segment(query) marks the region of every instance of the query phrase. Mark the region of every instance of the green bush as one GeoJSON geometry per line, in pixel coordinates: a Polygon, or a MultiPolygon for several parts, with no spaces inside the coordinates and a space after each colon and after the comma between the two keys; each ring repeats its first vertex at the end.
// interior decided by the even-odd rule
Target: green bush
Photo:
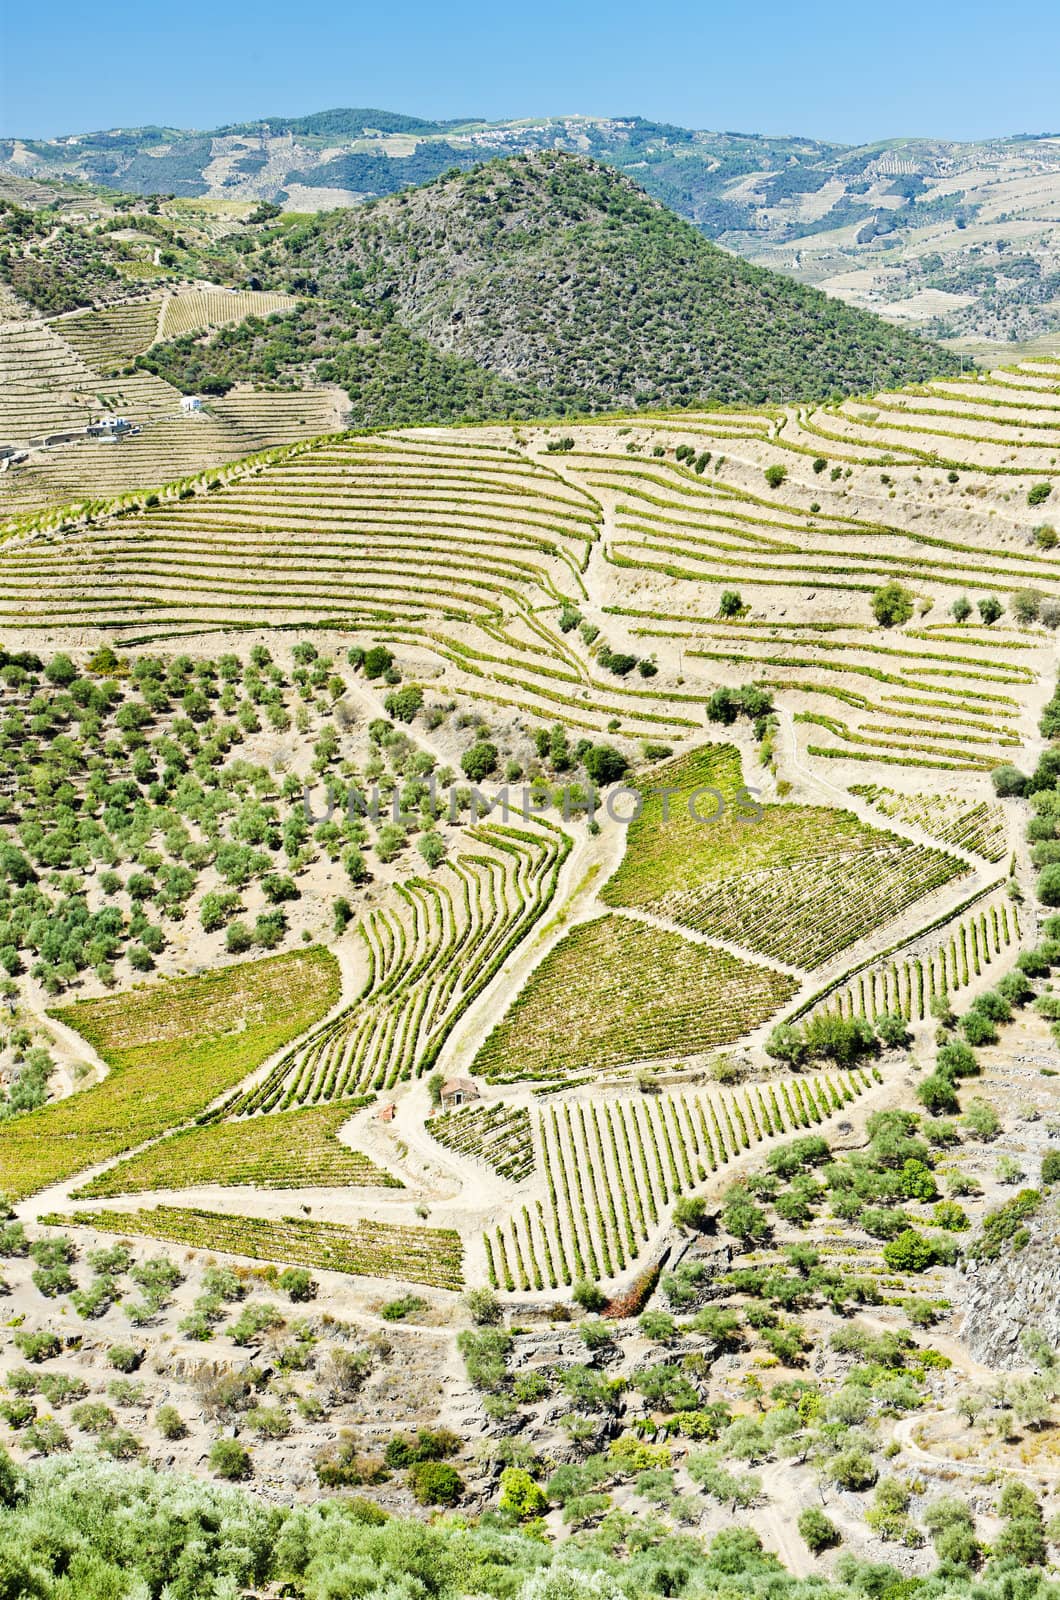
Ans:
{"type": "Polygon", "coordinates": [[[961,1020],[961,1028],[969,1044],[976,1046],[982,1046],[997,1043],[999,1036],[998,1031],[990,1019],[977,1010],[968,1012],[961,1020]]]}
{"type": "Polygon", "coordinates": [[[959,1109],[959,1103],[952,1079],[943,1072],[937,1072],[921,1081],[916,1090],[917,1097],[932,1116],[938,1116],[956,1113],[959,1109]]]}
{"type": "Polygon", "coordinates": [[[548,1499],[540,1485],[536,1483],[525,1468],[509,1467],[502,1470],[500,1484],[499,1509],[521,1521],[542,1516],[548,1507],[548,1499]]]}
{"type": "Polygon", "coordinates": [[[211,1470],[220,1478],[234,1481],[245,1480],[252,1475],[252,1461],[250,1453],[244,1444],[234,1438],[223,1438],[215,1441],[211,1447],[208,1459],[211,1470]]]}
{"type": "Polygon", "coordinates": [[[426,1461],[415,1464],[409,1471],[409,1484],[417,1503],[426,1506],[438,1505],[452,1506],[458,1503],[465,1490],[465,1484],[459,1473],[449,1463],[437,1461],[426,1461]]]}
{"type": "Polygon", "coordinates": [[[461,766],[464,773],[472,782],[480,782],[496,771],[498,760],[498,751],[496,746],[488,740],[478,740],[461,756],[461,766]]]}
{"type": "Polygon", "coordinates": [[[168,1441],[175,1441],[185,1437],[188,1431],[187,1427],[176,1408],[170,1404],[161,1404],[155,1412],[155,1423],[162,1438],[168,1441]]]}
{"type": "Polygon", "coordinates": [[[813,1555],[819,1554],[824,1550],[838,1545],[841,1541],[841,1537],[834,1523],[818,1508],[808,1507],[800,1513],[797,1523],[798,1532],[813,1555]]]}
{"type": "Polygon", "coordinates": [[[1016,767],[1008,762],[994,769],[991,773],[991,779],[996,793],[1000,798],[1021,797],[1026,791],[1029,779],[1016,767]]]}
{"type": "Polygon", "coordinates": [[[394,657],[387,647],[376,645],[366,651],[361,664],[366,677],[373,679],[380,677],[394,666],[394,657]]]}
{"type": "Polygon", "coordinates": [[[114,1344],[107,1350],[107,1362],[120,1372],[127,1373],[137,1370],[143,1360],[143,1352],[133,1346],[122,1344],[114,1344]]]}
{"type": "Polygon", "coordinates": [[[882,627],[900,626],[907,622],[913,615],[914,606],[913,595],[894,580],[878,589],[873,595],[872,604],[873,614],[882,627]]]}
{"type": "Polygon", "coordinates": [[[884,1245],[883,1256],[886,1264],[892,1271],[914,1273],[924,1272],[933,1264],[935,1257],[931,1243],[915,1229],[908,1228],[884,1245]]]}
{"type": "Polygon", "coordinates": [[[607,1302],[607,1297],[594,1281],[582,1278],[575,1282],[572,1291],[572,1298],[577,1305],[587,1312],[595,1313],[603,1309],[607,1302]]]}

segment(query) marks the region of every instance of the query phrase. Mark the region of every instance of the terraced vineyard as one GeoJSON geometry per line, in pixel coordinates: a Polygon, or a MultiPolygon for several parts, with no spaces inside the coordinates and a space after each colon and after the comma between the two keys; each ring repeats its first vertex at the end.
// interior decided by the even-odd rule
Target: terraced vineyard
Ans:
{"type": "MultiPolygon", "coordinates": [[[[637,642],[660,647],[665,641],[707,673],[751,673],[764,688],[796,694],[797,719],[808,727],[809,752],[817,757],[972,771],[996,765],[1017,742],[1022,691],[1035,677],[1027,640],[1006,636],[1008,656],[994,654],[1003,644],[995,635],[958,637],[950,626],[927,623],[892,641],[868,624],[825,616],[819,621],[785,620],[789,605],[810,593],[826,599],[825,612],[864,607],[877,588],[893,580],[927,592],[947,609],[966,590],[1005,602],[1022,586],[1057,595],[1056,562],[1041,554],[1018,555],[912,527],[888,526],[881,518],[888,499],[869,505],[871,516],[843,514],[839,490],[830,495],[834,510],[778,493],[775,498],[733,482],[704,479],[670,461],[631,462],[587,452],[573,458],[590,488],[614,502],[615,534],[604,554],[634,584],[653,575],[668,578],[666,610],[626,603],[612,607],[637,642]],[[703,588],[735,590],[774,616],[704,620],[703,588]]],[[[740,450],[746,437],[757,440],[756,454],[789,471],[776,448],[788,439],[763,421],[757,434],[725,432],[719,442],[740,450]]],[[[670,434],[688,450],[719,438],[697,422],[670,434]]],[[[845,486],[841,461],[833,473],[845,486]]],[[[801,460],[789,470],[807,471],[801,460]]]]}
{"type": "Polygon", "coordinates": [[[91,368],[59,334],[64,323],[25,322],[0,327],[0,439],[22,444],[39,435],[84,427],[103,413],[120,412],[138,421],[178,409],[177,392],[151,374],[138,373],[130,377],[106,378],[91,368]]]}
{"type": "Polygon", "coordinates": [[[351,1226],[294,1217],[275,1219],[225,1214],[198,1209],[162,1206],[140,1211],[76,1211],[55,1221],[128,1236],[158,1238],[204,1251],[218,1251],[265,1261],[280,1261],[316,1269],[388,1279],[395,1278],[450,1290],[462,1287],[462,1244],[455,1230],[402,1226],[364,1219],[351,1226]]]}
{"type": "Polygon", "coordinates": [[[340,1142],[337,1132],[350,1116],[349,1107],[323,1107],[280,1113],[273,1118],[210,1123],[174,1134],[99,1175],[78,1191],[78,1197],[103,1197],[163,1189],[183,1189],[217,1184],[272,1189],[314,1187],[401,1187],[400,1182],[361,1153],[340,1142]]]}
{"type": "Polygon", "coordinates": [[[103,375],[114,372],[147,349],[158,336],[162,302],[155,298],[138,302],[128,303],[66,317],[57,322],[56,329],[64,340],[77,352],[89,367],[103,375]]]}
{"type": "Polygon", "coordinates": [[[467,849],[433,880],[410,878],[397,891],[393,906],[371,912],[358,928],[368,954],[369,978],[361,995],[340,1015],[303,1039],[259,1083],[229,1107],[233,1115],[342,1100],[373,1090],[389,1089],[432,1068],[455,1024],[526,937],[552,901],[560,867],[571,845],[568,837],[557,830],[530,833],[494,825],[470,830],[470,841],[480,849],[467,849]]]}
{"type": "Polygon", "coordinates": [[[698,1188],[743,1152],[776,1136],[820,1125],[840,1111],[873,1082],[861,1071],[826,1073],[725,1089],[549,1103],[534,1113],[534,1143],[548,1198],[517,1206],[483,1238],[491,1283],[507,1291],[555,1289],[578,1278],[613,1279],[638,1259],[646,1244],[660,1232],[674,1198],[698,1188]]]}
{"type": "Polygon", "coordinates": [[[238,290],[208,288],[197,290],[184,290],[167,295],[161,308],[157,336],[162,339],[169,339],[243,320],[250,316],[263,317],[292,310],[298,303],[294,297],[270,291],[238,290]]]}
{"type": "Polygon", "coordinates": [[[867,801],[887,817],[896,817],[913,824],[941,842],[978,854],[992,862],[1000,862],[1006,853],[1007,831],[1004,811],[1001,806],[954,793],[938,795],[906,795],[875,785],[853,785],[850,792],[867,801]]]}
{"type": "MultiPolygon", "coordinates": [[[[143,431],[116,444],[92,440],[60,444],[36,454],[16,472],[0,475],[0,518],[9,519],[55,506],[110,501],[141,491],[140,500],[164,482],[187,480],[250,455],[332,430],[340,419],[335,397],[329,390],[312,390],[294,395],[235,391],[210,403],[209,410],[191,416],[179,415],[179,396],[172,390],[165,397],[165,410],[143,424],[143,431]]],[[[161,382],[145,374],[120,380],[123,386],[161,382]]],[[[128,412],[134,419],[144,414],[133,404],[128,412]]]]}
{"type": "Polygon", "coordinates": [[[742,780],[738,755],[732,746],[718,746],[677,760],[652,774],[652,791],[630,825],[626,857],[602,894],[608,905],[644,908],[691,929],[801,967],[814,969],[966,870],[956,858],[899,836],[870,829],[847,811],[777,804],[763,807],[759,822],[740,795],[742,780]],[[696,819],[687,802],[698,793],[708,797],[696,802],[700,819],[717,813],[719,794],[726,806],[715,822],[696,819]]]}
{"type": "Polygon", "coordinates": [[[496,1102],[488,1105],[464,1107],[432,1118],[428,1125],[430,1135],[449,1150],[484,1161],[500,1176],[517,1183],[535,1171],[530,1114],[526,1108],[496,1102]]]}
{"type": "Polygon", "coordinates": [[[1054,471],[1060,419],[1055,399],[1060,363],[1055,357],[1038,357],[973,380],[945,380],[921,385],[893,394],[875,394],[868,403],[850,400],[798,415],[797,427],[792,430],[793,442],[824,442],[841,446],[842,452],[887,452],[893,461],[932,465],[940,461],[960,467],[998,468],[1010,473],[1032,471],[1047,476],[1054,471]]]}
{"type": "Polygon", "coordinates": [[[955,995],[996,966],[998,974],[1018,943],[1020,934],[1017,905],[997,893],[926,942],[924,949],[897,952],[893,958],[865,970],[840,988],[821,1006],[845,1017],[859,1016],[871,1019],[884,1013],[899,1014],[915,1024],[929,1019],[933,1002],[955,995]]]}
{"type": "Polygon", "coordinates": [[[601,1073],[620,1065],[702,1052],[737,1039],[764,1021],[796,992],[797,984],[790,976],[627,917],[610,914],[574,928],[542,961],[528,984],[477,1054],[474,1069],[493,1081],[601,1073]]]}

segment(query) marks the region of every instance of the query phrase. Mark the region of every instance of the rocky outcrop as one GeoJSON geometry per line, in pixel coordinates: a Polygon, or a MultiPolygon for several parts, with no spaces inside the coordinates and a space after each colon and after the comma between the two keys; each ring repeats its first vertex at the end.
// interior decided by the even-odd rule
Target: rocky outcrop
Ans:
{"type": "Polygon", "coordinates": [[[1060,1346],[1060,1232],[1054,1217],[1038,1224],[1026,1246],[1016,1251],[1007,1250],[997,1261],[968,1262],[964,1283],[964,1317],[960,1336],[974,1359],[983,1364],[1004,1371],[1029,1365],[1020,1345],[1020,1334],[1029,1327],[1041,1332],[1053,1347],[1060,1346]]]}

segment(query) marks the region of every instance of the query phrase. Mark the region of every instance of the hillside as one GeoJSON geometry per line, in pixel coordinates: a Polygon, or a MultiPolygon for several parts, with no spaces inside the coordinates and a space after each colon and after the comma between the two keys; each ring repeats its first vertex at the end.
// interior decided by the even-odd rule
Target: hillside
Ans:
{"type": "MultiPolygon", "coordinates": [[[[360,209],[326,214],[294,227],[266,230],[247,267],[272,287],[308,291],[322,304],[382,310],[444,353],[546,397],[550,409],[592,411],[655,403],[678,405],[707,401],[758,403],[792,397],[816,399],[958,371],[956,358],[908,334],[722,252],[629,180],[581,157],[551,152],[493,162],[360,209]]],[[[171,368],[160,351],[152,357],[153,370],[179,381],[180,362],[171,368]]],[[[329,377],[341,382],[342,348],[328,362],[329,377]]],[[[256,369],[234,363],[228,370],[247,377],[256,369]]],[[[227,360],[234,341],[223,341],[227,360]]]]}
{"type": "MultiPolygon", "coordinates": [[[[1037,763],[1033,800],[1000,800],[990,771],[1013,759],[1028,771],[1056,722],[1057,537],[1045,530],[1058,479],[1060,365],[1035,362],[857,402],[333,435],[87,514],[53,508],[0,545],[0,983],[13,1015],[0,1043],[0,1182],[16,1214],[0,1222],[9,1313],[0,1335],[0,1435],[38,1495],[61,1477],[92,1485],[106,1456],[108,1494],[156,1492],[115,1462],[249,1480],[276,1507],[328,1500],[334,1532],[355,1489],[358,1528],[451,1506],[508,1544],[498,1599],[565,1600],[578,1588],[514,1587],[515,1491],[539,1515],[538,1562],[563,1543],[617,1574],[607,1600],[657,1593],[676,1556],[714,1592],[737,1510],[742,1569],[765,1565],[764,1595],[788,1592],[776,1562],[845,1600],[900,1569],[925,1594],[1005,1600],[1018,1536],[1024,1593],[1051,1600],[1043,1569],[1060,1528],[1048,1457],[1059,1421],[1055,1356],[1003,1315],[995,1354],[982,1309],[991,1283],[1024,1281],[1031,1311],[1047,1301],[1058,1169],[1057,918],[1038,926],[1034,866],[1055,877],[1057,748],[1037,763]],[[1021,1485],[1042,1525],[1011,1531],[1021,1485]],[[877,601],[894,584],[905,605],[881,618],[877,601]],[[589,783],[607,791],[589,822],[589,783]]],[[[94,360],[137,343],[112,310],[63,320],[94,360]]],[[[207,292],[158,304],[157,321],[199,325],[226,303],[207,292]]],[[[261,1561],[255,1575],[310,1598],[323,1591],[261,1561]]],[[[98,453],[128,471],[150,435],[98,453]]],[[[422,1551],[401,1520],[378,1536],[422,1551]]],[[[181,1485],[184,1507],[217,1491],[181,1485]]]]}
{"type": "MultiPolygon", "coordinates": [[[[139,435],[38,446],[0,472],[0,993],[8,1018],[0,1035],[0,1564],[19,1595],[160,1593],[494,1596],[496,1600],[710,1600],[866,1600],[1055,1600],[1060,1359],[1052,1347],[1060,1141],[1060,694],[1055,692],[1060,593],[1060,362],[1039,360],[845,400],[329,433],[320,362],[361,359],[377,400],[454,401],[483,369],[412,328],[444,329],[444,284],[411,256],[432,236],[463,294],[503,309],[502,263],[538,270],[565,337],[581,300],[550,274],[557,237],[603,293],[613,239],[656,250],[655,208],[624,181],[566,159],[496,167],[348,217],[267,220],[232,236],[182,225],[178,260],[236,265],[268,286],[178,285],[101,308],[0,326],[0,430],[58,428],[106,402],[143,422],[139,435]],[[260,381],[171,416],[178,393],[135,361],[253,366],[260,381]],[[473,184],[503,182],[484,238],[473,184]]],[[[537,329],[498,323],[479,348],[541,355],[537,329]]]]}
{"type": "Polygon", "coordinates": [[[23,178],[73,178],[133,194],[165,193],[227,201],[275,200],[299,212],[353,205],[491,158],[550,148],[577,152],[619,169],[726,248],[936,336],[999,342],[1041,339],[1060,324],[1060,241],[1057,234],[1060,140],[1022,135],[963,144],[939,139],[896,138],[857,148],[807,138],[697,131],[635,117],[553,117],[488,123],[471,119],[441,124],[375,110],[341,109],[298,118],[272,117],[204,132],[151,128],[92,133],[64,139],[0,141],[0,173],[23,178]]]}

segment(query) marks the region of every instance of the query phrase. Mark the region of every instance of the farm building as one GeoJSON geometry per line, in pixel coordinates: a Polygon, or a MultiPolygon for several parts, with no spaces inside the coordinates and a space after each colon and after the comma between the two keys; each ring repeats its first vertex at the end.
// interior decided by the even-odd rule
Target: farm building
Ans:
{"type": "Polygon", "coordinates": [[[480,1092],[477,1086],[472,1080],[465,1078],[452,1078],[445,1081],[440,1092],[441,1109],[450,1110],[479,1099],[480,1092]]]}

